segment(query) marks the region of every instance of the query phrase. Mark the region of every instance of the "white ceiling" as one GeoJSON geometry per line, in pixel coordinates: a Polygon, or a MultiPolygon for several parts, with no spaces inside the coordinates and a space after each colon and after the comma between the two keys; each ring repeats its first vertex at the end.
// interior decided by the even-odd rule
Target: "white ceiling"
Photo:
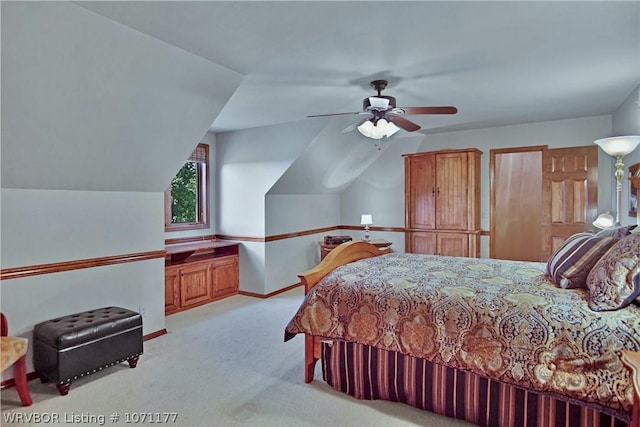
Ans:
{"type": "Polygon", "coordinates": [[[228,131],[306,119],[307,115],[361,110],[362,99],[374,93],[368,82],[381,77],[390,81],[385,94],[396,96],[399,106],[455,105],[460,110],[456,116],[406,116],[422,126],[423,132],[473,128],[607,114],[613,112],[640,82],[640,1],[496,2],[401,2],[351,1],[327,2],[244,1],[164,2],[80,2],[90,10],[242,74],[245,78],[217,117],[211,117],[213,131],[228,131]]]}

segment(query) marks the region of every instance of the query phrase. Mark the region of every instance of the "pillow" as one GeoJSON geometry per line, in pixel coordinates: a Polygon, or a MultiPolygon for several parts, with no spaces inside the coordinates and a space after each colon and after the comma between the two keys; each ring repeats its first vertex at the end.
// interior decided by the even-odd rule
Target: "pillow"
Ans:
{"type": "Polygon", "coordinates": [[[630,234],[632,230],[637,226],[635,225],[629,225],[627,226],[623,226],[611,227],[600,231],[595,234],[595,236],[600,237],[613,237],[616,241],[630,234]]]}
{"type": "Polygon", "coordinates": [[[640,234],[635,233],[622,238],[609,249],[597,262],[589,274],[587,280],[588,302],[590,308],[595,311],[614,310],[625,307],[640,295],[640,234]]]}
{"type": "Polygon", "coordinates": [[[547,263],[545,271],[547,275],[553,277],[552,269],[555,264],[558,260],[561,255],[561,252],[566,251],[565,247],[575,240],[580,239],[584,237],[590,237],[594,234],[590,232],[581,232],[573,235],[569,237],[563,242],[561,246],[556,249],[552,254],[547,263]]]}
{"type": "Polygon", "coordinates": [[[607,236],[599,237],[587,232],[575,234],[567,239],[552,255],[547,264],[547,273],[551,278],[555,284],[564,289],[576,288],[585,286],[587,277],[592,268],[600,258],[616,241],[613,237],[607,236]]]}

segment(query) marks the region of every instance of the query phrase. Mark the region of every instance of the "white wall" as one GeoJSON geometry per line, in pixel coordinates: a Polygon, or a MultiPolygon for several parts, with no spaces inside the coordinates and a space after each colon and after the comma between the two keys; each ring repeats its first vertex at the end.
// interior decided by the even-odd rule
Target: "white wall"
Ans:
{"type": "MultiPolygon", "coordinates": [[[[163,246],[163,193],[107,192],[47,190],[0,189],[1,268],[18,267],[161,250],[163,246]]],[[[0,281],[0,304],[9,321],[12,333],[29,337],[34,324],[47,319],[103,306],[116,305],[137,311],[144,307],[143,333],[148,334],[164,328],[164,258],[0,281]]],[[[30,359],[28,369],[32,370],[30,359]]]]}
{"type": "MultiPolygon", "coordinates": [[[[218,134],[216,138],[216,186],[217,198],[215,231],[220,235],[249,237],[262,240],[267,234],[266,196],[269,190],[313,140],[321,128],[322,122],[303,122],[218,134]]],[[[265,242],[242,241],[240,252],[240,289],[249,292],[264,294],[266,287],[266,275],[265,242]]],[[[278,229],[276,225],[270,223],[269,227],[278,229]]],[[[289,285],[283,283],[280,288],[289,285]]]]}
{"type": "Polygon", "coordinates": [[[243,76],[200,57],[108,19],[71,2],[2,2],[2,136],[2,188],[19,188],[118,191],[163,191],[175,173],[233,94],[243,76]]]}
{"type": "MultiPolygon", "coordinates": [[[[2,59],[2,133],[1,246],[1,267],[8,268],[162,250],[164,246],[163,190],[237,88],[242,75],[97,14],[71,2],[1,2],[2,59]]],[[[145,307],[144,334],[164,329],[164,262],[163,258],[3,281],[0,285],[1,304],[14,333],[27,334],[41,320],[115,303],[136,310],[145,307]]]]}
{"type": "MultiPolygon", "coordinates": [[[[267,213],[266,222],[267,235],[271,236],[293,232],[334,226],[338,224],[340,219],[340,197],[337,193],[323,195],[267,195],[265,209],[267,213]]],[[[319,260],[319,249],[318,242],[322,240],[323,235],[333,233],[331,231],[269,242],[265,245],[265,278],[263,290],[259,293],[267,294],[298,282],[297,274],[316,264],[319,260]]]]}
{"type": "MultiPolygon", "coordinates": [[[[488,231],[490,224],[489,213],[489,167],[490,149],[537,145],[547,145],[551,148],[578,146],[592,144],[595,139],[608,135],[611,131],[611,116],[599,116],[576,119],[545,122],[454,132],[426,135],[415,149],[407,144],[403,153],[430,151],[445,149],[477,148],[484,152],[481,157],[481,228],[488,231]]],[[[375,163],[342,194],[341,218],[343,224],[356,224],[360,214],[366,210],[374,216],[374,225],[404,227],[404,185],[403,162],[396,150],[391,158],[385,158],[375,163]],[[375,177],[384,177],[378,181],[375,177]]],[[[600,152],[599,161],[599,210],[603,211],[610,208],[608,201],[613,183],[612,178],[607,172],[610,165],[608,156],[600,152]]],[[[488,237],[481,237],[481,256],[488,257],[488,237]]],[[[403,252],[404,246],[394,245],[394,250],[403,252]]]]}
{"type": "MultiPolygon", "coordinates": [[[[264,146],[281,147],[282,141],[292,128],[236,132],[224,136],[224,146],[218,146],[221,190],[219,206],[222,211],[218,233],[245,236],[270,236],[340,224],[358,226],[361,213],[373,214],[374,226],[403,228],[404,224],[404,165],[402,154],[456,148],[477,148],[483,151],[481,159],[481,227],[489,231],[489,149],[547,144],[552,148],[590,145],[594,140],[611,134],[611,115],[582,118],[435,134],[406,134],[384,143],[380,152],[370,143],[366,148],[373,153],[366,168],[341,192],[322,195],[280,194],[285,191],[298,191],[302,188],[316,188],[318,192],[328,190],[306,183],[305,170],[317,180],[324,176],[316,173],[318,166],[308,165],[314,159],[322,165],[327,162],[318,144],[324,143],[324,131],[333,125],[322,125],[316,138],[307,138],[312,141],[301,156],[303,160],[295,160],[289,170],[286,162],[278,162],[262,151],[264,146]],[[283,172],[287,179],[278,181],[275,194],[266,193],[268,184],[283,172]],[[311,151],[318,155],[306,155],[311,151]]],[[[318,243],[327,232],[266,243],[244,242],[240,262],[242,290],[263,294],[269,293],[293,284],[298,274],[314,265],[319,257],[318,243]]],[[[608,210],[613,180],[609,173],[610,159],[605,153],[599,153],[600,170],[599,183],[599,211],[608,210]]],[[[371,238],[381,238],[391,241],[393,251],[404,251],[404,234],[400,232],[374,231],[371,238]]],[[[348,156],[349,149],[339,149],[335,163],[326,165],[325,169],[330,172],[348,156]]],[[[488,257],[488,237],[481,237],[481,256],[488,257]]],[[[341,234],[349,234],[355,239],[362,239],[362,233],[354,230],[336,230],[341,234]]]]}
{"type": "MultiPolygon", "coordinates": [[[[640,84],[629,96],[625,101],[613,114],[613,124],[610,136],[640,135],[640,84]]],[[[620,218],[622,224],[640,224],[640,218],[633,218],[628,215],[629,197],[629,187],[630,183],[627,178],[628,174],[628,166],[635,164],[640,162],[640,146],[635,151],[626,156],[623,160],[625,167],[625,175],[622,181],[623,184],[621,201],[623,209],[620,218]]],[[[611,174],[615,169],[614,162],[611,157],[611,174]]],[[[615,206],[615,193],[612,197],[612,206],[615,206]]]]}
{"type": "MultiPolygon", "coordinates": [[[[402,154],[413,153],[417,150],[424,138],[424,133],[405,133],[401,132],[389,140],[383,140],[382,152],[375,162],[356,179],[341,195],[341,224],[356,225],[360,224],[360,214],[367,213],[373,215],[373,226],[386,227],[404,227],[405,223],[404,212],[404,161],[402,154]]],[[[373,141],[369,141],[369,150],[375,152],[373,141]]]]}

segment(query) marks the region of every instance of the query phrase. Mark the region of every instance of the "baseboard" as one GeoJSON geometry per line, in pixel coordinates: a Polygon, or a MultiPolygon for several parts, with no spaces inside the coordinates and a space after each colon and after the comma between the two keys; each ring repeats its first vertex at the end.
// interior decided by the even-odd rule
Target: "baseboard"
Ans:
{"type": "Polygon", "coordinates": [[[143,336],[143,341],[145,341],[167,334],[168,332],[166,328],[162,328],[164,329],[159,330],[143,336]]]}
{"type": "MultiPolygon", "coordinates": [[[[166,328],[162,329],[143,336],[143,342],[167,334],[168,332],[166,328]]],[[[14,378],[13,378],[0,382],[0,389],[3,389],[15,386],[15,382],[14,378]]],[[[39,375],[35,371],[27,374],[27,382],[35,379],[39,379],[39,375]]]]}
{"type": "Polygon", "coordinates": [[[272,292],[268,294],[259,294],[240,290],[237,294],[241,295],[258,298],[262,299],[266,299],[273,296],[283,293],[295,288],[302,286],[302,283],[298,283],[294,284],[279,290],[272,292]]]}

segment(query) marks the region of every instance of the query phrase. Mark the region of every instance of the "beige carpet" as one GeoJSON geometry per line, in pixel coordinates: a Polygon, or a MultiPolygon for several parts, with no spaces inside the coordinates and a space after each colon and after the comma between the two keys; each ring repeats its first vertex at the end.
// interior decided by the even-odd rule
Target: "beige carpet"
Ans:
{"type": "Polygon", "coordinates": [[[139,421],[149,413],[155,422],[144,425],[164,423],[180,426],[465,426],[470,424],[445,418],[398,403],[379,401],[360,401],[336,391],[322,381],[319,363],[316,372],[316,380],[309,384],[303,382],[303,336],[298,336],[288,343],[283,343],[283,331],[302,299],[302,290],[298,288],[265,300],[241,296],[237,296],[166,317],[167,335],[145,342],[145,351],[136,369],[130,369],[125,363],[73,382],[69,396],[61,397],[53,384],[41,384],[38,379],[29,383],[34,404],[28,408],[21,407],[14,387],[1,391],[2,418],[0,425],[127,425],[126,421],[139,421]],[[43,423],[47,416],[53,422],[43,423]]]}

